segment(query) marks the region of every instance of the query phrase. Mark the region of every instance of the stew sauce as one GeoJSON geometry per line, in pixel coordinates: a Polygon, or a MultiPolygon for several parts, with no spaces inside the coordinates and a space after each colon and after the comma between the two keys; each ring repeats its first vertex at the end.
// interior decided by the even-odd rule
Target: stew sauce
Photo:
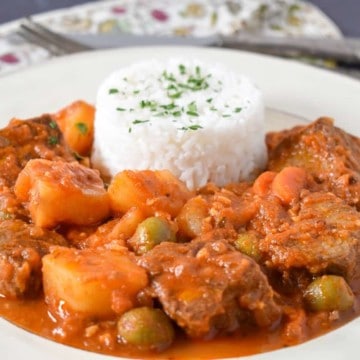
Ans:
{"type": "Polygon", "coordinates": [[[360,140],[335,127],[331,119],[322,118],[308,125],[267,135],[269,159],[266,170],[253,181],[231,184],[220,188],[211,183],[193,193],[168,171],[124,171],[115,176],[106,188],[98,172],[90,167],[86,156],[91,147],[92,133],[81,144],[81,157],[76,150],[76,138],[67,125],[83,115],[90,130],[93,112],[89,105],[78,102],[73,110],[26,121],[14,120],[0,132],[0,316],[31,332],[64,344],[91,351],[119,356],[163,359],[216,358],[250,355],[299,344],[339,327],[359,315],[360,263],[360,140]]]}

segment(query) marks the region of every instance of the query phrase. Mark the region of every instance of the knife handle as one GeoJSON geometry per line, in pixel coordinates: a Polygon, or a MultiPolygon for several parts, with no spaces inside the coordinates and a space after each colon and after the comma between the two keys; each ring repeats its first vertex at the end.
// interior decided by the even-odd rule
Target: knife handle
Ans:
{"type": "Polygon", "coordinates": [[[224,47],[255,51],[274,55],[291,57],[302,56],[308,56],[326,59],[331,59],[353,66],[360,66],[360,39],[347,38],[343,39],[303,38],[265,37],[261,37],[249,34],[240,34],[235,36],[225,37],[221,37],[221,45],[224,47]]]}

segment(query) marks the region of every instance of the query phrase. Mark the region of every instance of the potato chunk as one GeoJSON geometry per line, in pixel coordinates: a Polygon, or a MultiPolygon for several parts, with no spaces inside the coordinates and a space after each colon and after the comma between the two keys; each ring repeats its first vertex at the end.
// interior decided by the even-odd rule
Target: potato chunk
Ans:
{"type": "Polygon", "coordinates": [[[180,210],[185,203],[193,194],[185,185],[167,170],[155,171],[148,170],[138,171],[125,170],[115,175],[108,189],[112,210],[117,213],[124,213],[132,207],[136,207],[142,210],[148,216],[153,216],[157,212],[165,212],[174,217],[178,214],[180,210]]]}
{"type": "Polygon", "coordinates": [[[89,155],[92,146],[94,131],[94,120],[95,108],[91,105],[79,100],[62,109],[55,114],[53,116],[64,136],[66,142],[72,150],[83,156],[89,155]]]}
{"type": "Polygon", "coordinates": [[[137,293],[147,285],[148,281],[146,271],[137,265],[125,254],[105,249],[97,250],[90,249],[78,250],[72,248],[56,247],[47,255],[43,259],[43,279],[45,298],[52,310],[60,315],[57,310],[60,304],[62,311],[79,313],[91,317],[106,317],[116,313],[122,313],[135,306],[137,293]]]}
{"type": "Polygon", "coordinates": [[[15,194],[21,201],[26,202],[32,219],[36,226],[48,228],[54,227],[60,223],[64,223],[80,225],[88,225],[96,223],[110,215],[109,199],[103,183],[97,171],[85,167],[75,162],[68,163],[60,161],[52,161],[40,159],[35,159],[29,161],[19,175],[14,188],[15,194]]]}

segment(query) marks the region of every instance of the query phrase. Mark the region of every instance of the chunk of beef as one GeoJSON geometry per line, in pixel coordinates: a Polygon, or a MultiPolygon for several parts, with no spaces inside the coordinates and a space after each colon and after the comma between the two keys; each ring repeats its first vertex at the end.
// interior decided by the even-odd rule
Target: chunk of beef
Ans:
{"type": "Polygon", "coordinates": [[[274,300],[274,293],[258,264],[250,258],[235,250],[223,237],[221,232],[211,232],[187,244],[171,243],[162,243],[140,259],[140,264],[148,270],[151,276],[151,285],[155,295],[161,303],[166,313],[182,327],[191,338],[210,338],[219,332],[231,332],[240,327],[243,321],[247,321],[250,317],[259,326],[269,326],[279,319],[281,310],[274,300]]]}
{"type": "Polygon", "coordinates": [[[42,229],[28,224],[19,220],[6,220],[0,223],[0,296],[11,298],[31,297],[36,296],[41,288],[42,280],[42,275],[41,270],[42,264],[41,260],[44,255],[48,253],[51,245],[61,245],[66,246],[66,242],[64,238],[55,232],[42,229]]]}
{"type": "Polygon", "coordinates": [[[44,116],[24,121],[18,120],[12,120],[7,127],[0,130],[0,220],[11,218],[25,218],[26,212],[13,194],[12,188],[21,170],[29,160],[34,158],[53,159],[68,161],[74,161],[75,159],[63,140],[62,134],[50,116],[44,114],[44,116]]]}
{"type": "Polygon", "coordinates": [[[25,165],[30,159],[39,158],[54,160],[58,160],[62,159],[68,161],[74,161],[75,158],[65,144],[61,133],[56,124],[48,114],[44,116],[24,121],[18,120],[11,121],[8,126],[0,130],[0,187],[6,186],[9,187],[13,186],[19,173],[25,165]]]}
{"type": "Polygon", "coordinates": [[[356,260],[359,255],[360,225],[360,215],[355,209],[333,194],[324,192],[310,192],[304,189],[299,203],[295,204],[288,212],[292,220],[288,223],[284,223],[280,229],[274,229],[273,233],[269,233],[261,240],[259,246],[265,257],[267,266],[285,273],[297,269],[306,269],[310,274],[329,273],[335,273],[343,275],[349,279],[355,275],[356,267],[356,260]]]}
{"type": "Polygon", "coordinates": [[[304,168],[311,174],[323,190],[332,192],[339,197],[345,200],[348,204],[353,205],[360,206],[360,140],[353,136],[334,126],[333,120],[326,118],[321,118],[307,126],[298,127],[280,134],[276,133],[271,133],[267,135],[267,141],[269,152],[269,159],[268,166],[269,170],[278,171],[287,166],[295,166],[304,168]]]}

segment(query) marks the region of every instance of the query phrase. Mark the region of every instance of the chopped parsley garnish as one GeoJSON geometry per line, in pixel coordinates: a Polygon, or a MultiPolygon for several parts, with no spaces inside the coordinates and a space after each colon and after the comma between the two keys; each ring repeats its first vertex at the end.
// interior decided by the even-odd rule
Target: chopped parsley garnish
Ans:
{"type": "Polygon", "coordinates": [[[222,117],[226,118],[232,116],[229,114],[223,114],[222,117]]]}
{"type": "Polygon", "coordinates": [[[109,88],[109,94],[114,94],[119,93],[119,90],[115,88],[111,88],[110,90],[109,88]]]}
{"type": "Polygon", "coordinates": [[[54,121],[50,121],[49,124],[50,128],[55,129],[57,128],[57,123],[54,121]]]}
{"type": "Polygon", "coordinates": [[[197,76],[200,76],[200,67],[198,66],[196,66],[195,71],[197,76]]]}
{"type": "Polygon", "coordinates": [[[204,128],[201,125],[195,124],[194,125],[186,126],[183,127],[178,130],[185,130],[183,131],[191,130],[195,131],[196,130],[204,128]]]}
{"type": "MultiPolygon", "coordinates": [[[[206,108],[218,112],[220,111],[213,106],[213,97],[207,98],[204,92],[205,99],[199,102],[190,100],[191,102],[184,106],[180,105],[176,99],[183,97],[184,98],[192,95],[191,92],[200,92],[209,88],[212,74],[208,73],[199,65],[189,66],[180,63],[174,71],[164,70],[157,78],[158,84],[161,90],[166,94],[168,101],[154,100],[151,99],[152,95],[149,89],[150,85],[144,86],[145,91],[138,86],[125,91],[116,89],[109,89],[109,93],[115,93],[119,92],[119,95],[123,94],[125,100],[132,95],[141,94],[139,99],[134,108],[128,108],[116,107],[117,111],[125,112],[129,117],[133,112],[133,117],[129,119],[129,124],[128,131],[132,132],[134,128],[133,125],[141,124],[151,122],[151,118],[156,118],[163,117],[168,120],[177,123],[182,116],[187,115],[191,125],[186,125],[177,129],[180,130],[197,130],[202,128],[202,125],[192,123],[196,122],[195,117],[199,117],[205,100],[207,104],[206,108]],[[151,98],[142,98],[145,93],[150,94],[151,98]],[[143,110],[143,114],[136,115],[140,111],[143,110]],[[133,119],[140,116],[140,119],[133,119]],[[147,120],[141,120],[142,117],[147,120]]],[[[215,89],[211,88],[213,92],[217,92],[222,91],[222,81],[217,79],[211,79],[211,84],[215,83],[215,89]]],[[[228,109],[222,117],[230,117],[231,109],[228,109]]],[[[240,112],[242,108],[235,108],[233,112],[240,112]]],[[[122,79],[127,82],[127,77],[122,79]]]]}
{"type": "Polygon", "coordinates": [[[57,136],[49,136],[48,140],[48,144],[50,145],[54,145],[58,144],[59,140],[57,136]]]}
{"type": "Polygon", "coordinates": [[[200,115],[198,113],[190,111],[187,111],[186,114],[192,116],[197,117],[200,115]]]}
{"type": "Polygon", "coordinates": [[[179,67],[179,71],[181,75],[184,75],[186,71],[186,69],[184,65],[182,64],[180,64],[179,67]]]}
{"type": "Polygon", "coordinates": [[[143,108],[150,108],[150,110],[154,111],[155,108],[156,110],[157,103],[155,101],[145,100],[141,100],[140,103],[140,107],[143,108]]]}
{"type": "Polygon", "coordinates": [[[176,82],[176,80],[173,74],[170,73],[170,74],[166,71],[164,71],[162,75],[164,78],[164,79],[172,82],[176,82]]]}
{"type": "Polygon", "coordinates": [[[169,98],[174,99],[180,98],[182,94],[182,92],[178,92],[172,93],[168,92],[168,94],[167,94],[169,98]]]}
{"type": "Polygon", "coordinates": [[[132,123],[136,125],[136,124],[140,124],[149,122],[149,120],[139,120],[137,119],[132,122],[132,123]]]}
{"type": "Polygon", "coordinates": [[[79,122],[75,124],[75,125],[82,135],[84,135],[88,132],[88,128],[87,124],[86,124],[82,122],[79,122]]]}
{"type": "Polygon", "coordinates": [[[191,102],[188,106],[187,111],[186,113],[191,116],[199,116],[196,103],[195,102],[194,100],[193,102],[191,102]]]}
{"type": "Polygon", "coordinates": [[[177,107],[174,103],[171,103],[167,105],[160,105],[160,107],[166,110],[172,110],[177,107]]]}
{"type": "Polygon", "coordinates": [[[242,111],[242,108],[240,107],[238,107],[233,110],[235,111],[233,112],[238,113],[242,111]]]}

